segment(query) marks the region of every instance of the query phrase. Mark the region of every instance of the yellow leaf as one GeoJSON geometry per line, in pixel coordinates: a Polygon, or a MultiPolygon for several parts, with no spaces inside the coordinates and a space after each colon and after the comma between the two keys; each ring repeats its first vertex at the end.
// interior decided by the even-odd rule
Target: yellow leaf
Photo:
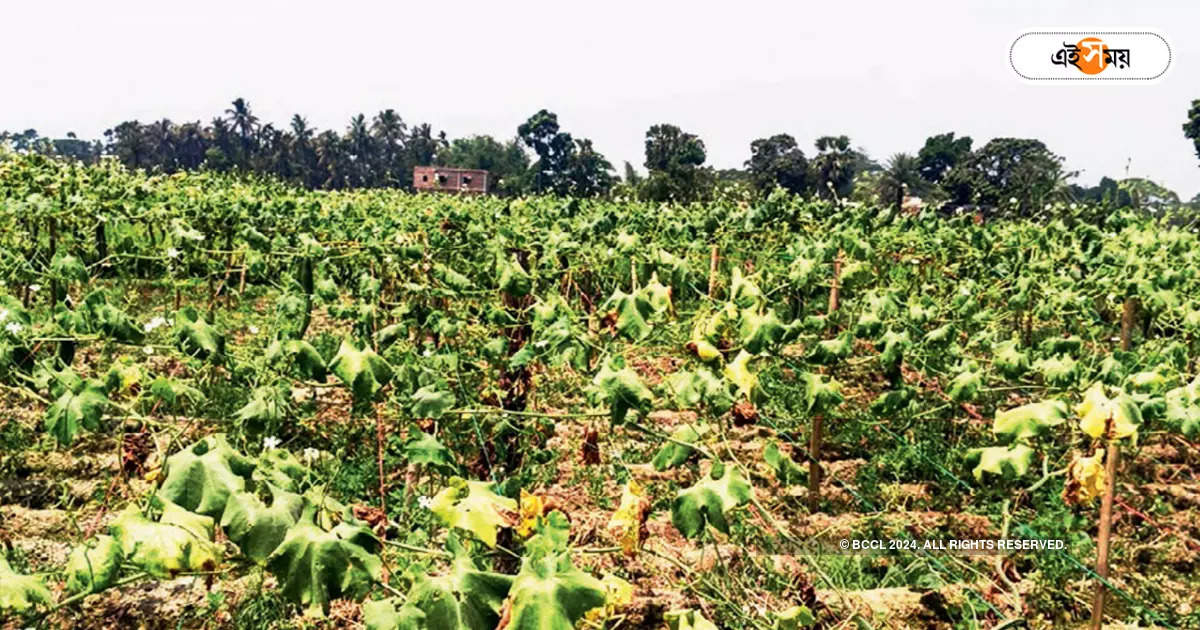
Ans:
{"type": "Polygon", "coordinates": [[[1069,468],[1067,482],[1064,488],[1064,500],[1069,504],[1089,504],[1104,493],[1107,483],[1107,476],[1103,461],[1105,454],[1104,449],[1097,449],[1092,457],[1083,457],[1076,455],[1069,468]]]}
{"type": "Polygon", "coordinates": [[[537,523],[543,512],[543,501],[541,497],[521,489],[520,494],[520,500],[519,504],[520,522],[517,529],[518,534],[523,537],[527,537],[531,535],[536,527],[537,523]]]}
{"type": "Polygon", "coordinates": [[[606,574],[601,580],[605,593],[605,604],[592,609],[586,613],[585,618],[594,622],[599,622],[614,615],[622,607],[632,604],[633,600],[633,585],[616,575],[606,574]]]}
{"type": "Polygon", "coordinates": [[[634,555],[642,542],[642,531],[646,513],[649,508],[649,503],[644,495],[644,489],[635,480],[630,480],[623,489],[621,501],[609,522],[609,528],[618,541],[624,552],[628,555],[634,555]]]}
{"type": "Polygon", "coordinates": [[[749,363],[752,357],[747,351],[741,350],[734,360],[725,366],[723,370],[725,377],[737,387],[737,398],[749,398],[752,390],[757,384],[757,376],[749,371],[749,363]]]}
{"type": "Polygon", "coordinates": [[[1107,396],[1101,383],[1095,383],[1085,394],[1082,402],[1075,409],[1080,418],[1080,427],[1083,432],[1094,438],[1103,438],[1110,417],[1112,420],[1112,439],[1121,439],[1136,435],[1137,427],[1130,411],[1131,404],[1118,398],[1111,399],[1107,396]]]}

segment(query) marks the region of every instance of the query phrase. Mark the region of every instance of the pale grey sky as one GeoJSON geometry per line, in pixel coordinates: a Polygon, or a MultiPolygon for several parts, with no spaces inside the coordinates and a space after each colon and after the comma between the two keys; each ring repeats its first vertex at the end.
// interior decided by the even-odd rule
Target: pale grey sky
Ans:
{"type": "Polygon", "coordinates": [[[1200,192],[1200,162],[1180,129],[1191,101],[1200,97],[1200,47],[1194,35],[1200,20],[1200,3],[1190,0],[946,2],[798,2],[603,1],[311,2],[112,0],[101,2],[5,2],[0,50],[0,128],[95,137],[122,119],[210,120],[236,96],[245,96],[260,119],[282,125],[297,111],[321,128],[344,128],[351,115],[393,107],[409,122],[429,122],[453,137],[481,132],[508,138],[528,115],[546,106],[575,137],[590,137],[619,170],[623,159],[641,167],[644,132],[653,123],[672,122],[704,139],[714,167],[738,166],[748,157],[751,139],[789,132],[810,155],[816,136],[845,133],[879,161],[898,151],[916,152],[928,135],[951,130],[974,137],[977,146],[996,136],[1036,137],[1083,172],[1079,182],[1094,183],[1103,173],[1119,177],[1132,157],[1131,175],[1151,177],[1188,199],[1200,192]],[[1153,30],[1168,37],[1175,56],[1169,73],[1154,84],[1024,84],[1007,65],[1007,46],[1021,31],[1055,27],[1153,30]]]}

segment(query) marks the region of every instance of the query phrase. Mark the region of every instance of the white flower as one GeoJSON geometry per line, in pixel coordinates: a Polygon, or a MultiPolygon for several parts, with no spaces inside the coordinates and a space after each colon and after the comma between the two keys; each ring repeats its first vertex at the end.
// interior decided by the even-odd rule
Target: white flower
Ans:
{"type": "Polygon", "coordinates": [[[180,252],[177,248],[172,247],[167,249],[167,253],[168,257],[173,259],[179,257],[180,252]]]}
{"type": "Polygon", "coordinates": [[[168,323],[167,320],[160,316],[155,316],[143,326],[144,332],[148,333],[168,323]]]}
{"type": "Polygon", "coordinates": [[[7,309],[0,307],[0,321],[3,321],[8,318],[9,312],[7,309]]]}
{"type": "Polygon", "coordinates": [[[303,450],[302,454],[302,458],[307,462],[311,463],[319,459],[320,455],[320,451],[312,447],[308,447],[303,450]]]}
{"type": "Polygon", "coordinates": [[[263,446],[264,450],[272,450],[278,448],[281,442],[277,437],[273,436],[268,436],[263,438],[263,446]]]}
{"type": "Polygon", "coordinates": [[[418,504],[420,508],[425,509],[431,509],[433,501],[430,497],[422,495],[423,496],[418,497],[418,504]]]}
{"type": "Polygon", "coordinates": [[[143,352],[147,355],[153,355],[154,353],[154,348],[148,345],[143,347],[143,352]]]}
{"type": "Polygon", "coordinates": [[[384,262],[390,265],[393,261],[393,257],[390,255],[385,255],[384,258],[384,262]]]}
{"type": "Polygon", "coordinates": [[[17,322],[10,322],[5,325],[5,330],[14,335],[18,333],[22,330],[22,326],[17,322]]]}
{"type": "Polygon", "coordinates": [[[254,325],[249,325],[248,330],[251,335],[255,335],[259,334],[259,330],[258,327],[254,325]]]}
{"type": "Polygon", "coordinates": [[[38,284],[32,284],[28,287],[31,292],[36,292],[40,291],[42,285],[38,284]]]}
{"type": "Polygon", "coordinates": [[[1009,202],[1011,204],[1016,204],[1018,203],[1018,199],[1015,197],[1010,197],[1009,202]]]}
{"type": "Polygon", "coordinates": [[[432,355],[433,354],[432,349],[428,348],[426,348],[422,353],[423,358],[424,357],[428,357],[432,355]]]}

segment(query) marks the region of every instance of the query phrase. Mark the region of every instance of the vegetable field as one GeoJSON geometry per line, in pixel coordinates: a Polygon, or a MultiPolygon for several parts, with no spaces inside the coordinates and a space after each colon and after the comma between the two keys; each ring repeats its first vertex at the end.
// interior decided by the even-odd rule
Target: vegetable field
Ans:
{"type": "Polygon", "coordinates": [[[1099,607],[1104,626],[1200,627],[1200,466],[1196,442],[1200,427],[1200,239],[1190,224],[1129,210],[1103,215],[1086,206],[1051,205],[1036,219],[892,211],[784,195],[683,205],[610,200],[413,195],[394,191],[308,192],[276,183],[209,174],[146,177],[108,161],[85,167],[32,154],[0,158],[0,626],[16,628],[323,628],[515,630],[589,628],[1086,628],[1099,607]],[[1051,540],[1051,547],[969,555],[922,547],[928,540],[1051,540]],[[888,541],[897,548],[854,553],[838,547],[841,540],[888,541]]]}

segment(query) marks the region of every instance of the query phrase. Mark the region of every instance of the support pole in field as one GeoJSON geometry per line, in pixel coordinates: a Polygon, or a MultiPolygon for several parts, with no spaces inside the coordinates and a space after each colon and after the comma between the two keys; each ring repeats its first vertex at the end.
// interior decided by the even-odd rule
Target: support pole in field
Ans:
{"type": "MultiPolygon", "coordinates": [[[[808,502],[810,512],[815,512],[819,509],[821,475],[820,458],[823,423],[823,416],[819,414],[813,416],[809,449],[809,485],[808,502]]],[[[831,316],[838,309],[839,284],[842,256],[843,251],[839,250],[834,260],[833,267],[833,275],[829,299],[827,316],[831,316]]]]}
{"type": "Polygon", "coordinates": [[[833,265],[833,276],[831,286],[831,291],[829,296],[828,311],[827,315],[831,316],[838,308],[839,294],[839,288],[840,274],[842,259],[842,252],[840,249],[835,258],[833,265]]]}
{"type": "Polygon", "coordinates": [[[379,487],[380,507],[386,520],[387,517],[386,500],[386,485],[384,473],[384,440],[385,434],[381,412],[377,407],[375,411],[377,446],[377,464],[379,480],[379,487]]]}
{"type": "Polygon", "coordinates": [[[820,499],[821,468],[819,463],[821,443],[821,435],[823,428],[823,415],[815,415],[812,419],[811,435],[810,440],[809,481],[808,504],[810,513],[818,512],[820,499]]]}
{"type": "Polygon", "coordinates": [[[718,266],[719,252],[718,246],[714,244],[711,249],[710,260],[710,270],[708,284],[708,290],[707,294],[710,299],[714,297],[717,270],[718,266]]]}
{"type": "Polygon", "coordinates": [[[1120,342],[1122,351],[1129,351],[1131,344],[1131,338],[1137,304],[1136,298],[1128,297],[1124,301],[1123,307],[1120,342]]]}
{"type": "MultiPolygon", "coordinates": [[[[1102,500],[1097,544],[1098,548],[1097,553],[1096,573],[1103,579],[1096,582],[1091,623],[1092,630],[1100,630],[1102,626],[1103,610],[1107,592],[1107,588],[1104,582],[1108,577],[1108,561],[1115,482],[1119,452],[1118,442],[1109,436],[1106,454],[1106,487],[1102,500]]],[[[1111,432],[1112,419],[1109,418],[1109,432],[1111,432]]]]}

